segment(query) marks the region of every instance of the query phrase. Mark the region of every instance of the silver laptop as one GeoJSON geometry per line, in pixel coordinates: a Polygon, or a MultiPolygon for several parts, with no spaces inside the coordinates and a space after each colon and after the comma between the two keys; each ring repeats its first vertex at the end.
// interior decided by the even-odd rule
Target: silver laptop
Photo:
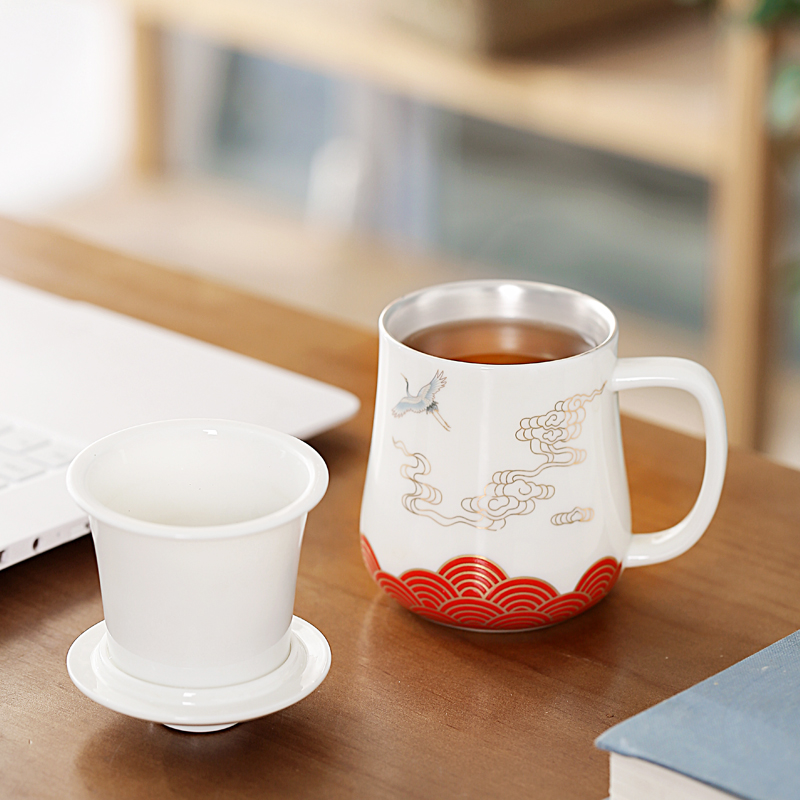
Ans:
{"type": "Polygon", "coordinates": [[[118,429],[160,419],[202,417],[235,419],[261,424],[307,439],[354,416],[360,404],[355,396],[341,389],[86,303],[67,300],[0,278],[0,570],[88,532],[88,521],[66,492],[65,473],[71,459],[81,448],[118,429]]]}

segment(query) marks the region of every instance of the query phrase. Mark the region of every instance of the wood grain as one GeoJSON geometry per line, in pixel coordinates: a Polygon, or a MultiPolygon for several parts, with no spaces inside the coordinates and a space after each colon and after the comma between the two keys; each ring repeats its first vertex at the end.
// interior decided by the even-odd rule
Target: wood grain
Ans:
{"type": "MultiPolygon", "coordinates": [[[[84,538],[0,572],[0,675],[0,771],[4,798],[381,798],[532,797],[556,800],[602,798],[607,790],[607,755],[593,749],[593,739],[610,725],[702,679],[794,631],[800,621],[800,538],[795,534],[800,507],[800,475],[749,453],[733,451],[721,506],[707,534],[691,551],[672,562],[626,572],[609,597],[590,611],[566,623],[534,633],[482,635],[443,628],[413,616],[379,592],[361,562],[358,541],[358,514],[369,443],[377,352],[376,340],[367,333],[71,240],[51,232],[0,221],[0,273],[70,297],[85,299],[341,385],[359,395],[364,407],[354,420],[311,441],[329,463],[332,481],[327,496],[309,518],[300,571],[295,612],[323,630],[333,649],[332,671],[317,692],[289,709],[218,734],[191,736],[113,713],[89,701],[72,686],[63,663],[68,647],[81,632],[103,617],[91,540],[84,538]]],[[[624,433],[636,530],[660,529],[677,521],[692,505],[702,474],[703,443],[629,418],[624,433]]]]}

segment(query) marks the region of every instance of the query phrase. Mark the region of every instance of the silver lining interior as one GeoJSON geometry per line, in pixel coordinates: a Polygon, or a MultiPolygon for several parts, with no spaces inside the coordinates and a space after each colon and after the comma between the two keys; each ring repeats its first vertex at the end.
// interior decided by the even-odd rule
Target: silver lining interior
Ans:
{"type": "Polygon", "coordinates": [[[410,335],[426,327],[449,322],[474,319],[526,319],[569,328],[579,333],[596,348],[612,337],[616,330],[616,321],[612,312],[601,302],[587,295],[565,288],[525,281],[481,280],[445,284],[422,290],[401,298],[387,308],[383,316],[384,327],[394,339],[402,342],[410,335]]]}

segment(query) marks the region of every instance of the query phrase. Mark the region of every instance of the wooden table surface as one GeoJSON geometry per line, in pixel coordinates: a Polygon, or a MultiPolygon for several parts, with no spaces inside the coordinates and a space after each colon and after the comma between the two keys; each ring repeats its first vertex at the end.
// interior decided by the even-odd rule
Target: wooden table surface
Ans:
{"type": "MultiPolygon", "coordinates": [[[[309,518],[301,561],[295,611],[325,633],[334,654],[330,675],[315,693],[282,712],[216,734],[190,735],[120,715],[93,703],[74,688],[65,670],[65,655],[74,638],[103,617],[92,542],[88,536],[0,572],[0,795],[4,798],[137,798],[344,797],[600,799],[608,793],[607,755],[594,749],[592,740],[611,725],[715,673],[800,627],[800,474],[746,452],[732,451],[720,510],[701,543],[673,562],[627,571],[604,602],[571,621],[538,632],[488,635],[447,629],[413,616],[381,593],[364,568],[359,551],[358,514],[369,446],[378,342],[370,334],[75,241],[56,233],[0,221],[0,274],[73,298],[87,300],[342,386],[360,396],[363,406],[354,420],[311,441],[327,461],[332,476],[328,494],[309,518]]],[[[623,425],[636,531],[654,530],[674,523],[690,508],[700,483],[703,443],[630,418],[623,425]]]]}

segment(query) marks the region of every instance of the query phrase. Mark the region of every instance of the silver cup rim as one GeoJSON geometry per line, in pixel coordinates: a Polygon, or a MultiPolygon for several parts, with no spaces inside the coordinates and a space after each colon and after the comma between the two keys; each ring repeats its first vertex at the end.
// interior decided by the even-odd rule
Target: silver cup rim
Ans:
{"type": "MultiPolygon", "coordinates": [[[[422,300],[460,293],[477,292],[501,293],[507,288],[518,289],[550,299],[557,297],[565,298],[606,327],[604,334],[594,346],[578,354],[554,361],[522,364],[484,364],[461,362],[465,367],[500,369],[540,368],[588,357],[609,346],[618,337],[618,323],[615,315],[607,305],[591,295],[563,286],[542,282],[510,278],[494,278],[490,279],[473,279],[436,284],[419,289],[395,299],[384,308],[379,317],[379,332],[398,345],[420,355],[445,361],[450,360],[418,351],[404,344],[402,339],[428,325],[413,326],[401,336],[395,335],[391,328],[392,319],[419,304],[422,300]]],[[[467,312],[462,315],[450,316],[446,319],[434,319],[426,324],[430,325],[462,319],[483,319],[488,317],[467,312]]],[[[567,322],[561,321],[556,323],[575,328],[567,322]]],[[[525,314],[526,319],[532,318],[525,314]]]]}

